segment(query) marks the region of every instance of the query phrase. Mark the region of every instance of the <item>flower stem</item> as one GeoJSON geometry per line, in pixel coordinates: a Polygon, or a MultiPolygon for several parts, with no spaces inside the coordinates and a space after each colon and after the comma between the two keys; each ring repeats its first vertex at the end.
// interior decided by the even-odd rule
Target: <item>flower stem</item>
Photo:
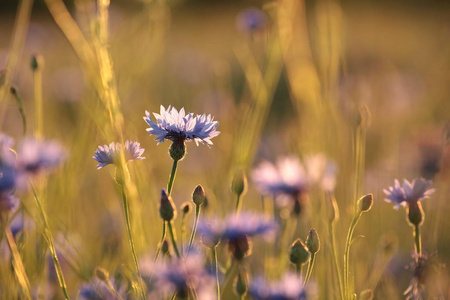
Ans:
{"type": "Polygon", "coordinates": [[[174,160],[173,163],[172,169],[168,184],[167,188],[167,192],[169,196],[170,195],[172,190],[174,181],[176,174],[178,162],[178,160],[174,160]]]}
{"type": "Polygon", "coordinates": [[[295,266],[296,268],[296,272],[299,277],[301,277],[301,270],[302,266],[301,264],[296,264],[295,266]]]}
{"type": "Polygon", "coordinates": [[[220,300],[221,298],[220,286],[219,279],[219,275],[218,264],[216,248],[215,246],[213,247],[211,247],[213,264],[213,267],[216,279],[217,293],[217,300],[220,300]]]}
{"type": "Polygon", "coordinates": [[[420,225],[415,225],[414,228],[415,229],[413,234],[415,239],[415,250],[418,255],[422,255],[421,235],[420,230],[420,225]]]}
{"type": "Polygon", "coordinates": [[[304,285],[306,285],[308,282],[312,273],[313,267],[314,267],[315,257],[315,253],[311,253],[311,254],[308,266],[305,277],[304,285]]]}
{"type": "Polygon", "coordinates": [[[195,237],[198,224],[199,219],[200,217],[201,209],[201,205],[196,205],[195,217],[194,224],[191,234],[189,243],[189,247],[188,249],[189,251],[192,247],[193,243],[195,237]]]}
{"type": "Polygon", "coordinates": [[[348,233],[345,247],[344,260],[344,290],[345,290],[344,294],[346,299],[349,299],[351,295],[350,291],[349,280],[349,262],[350,248],[352,241],[352,237],[356,226],[363,211],[359,210],[358,210],[354,216],[350,225],[348,233]]]}
{"type": "Polygon", "coordinates": [[[133,258],[133,259],[137,273],[140,274],[140,272],[136,253],[133,239],[131,225],[129,213],[129,205],[125,192],[124,186],[122,184],[122,197],[124,209],[126,223],[127,229],[128,239],[132,254],[133,258]]]}
{"type": "Polygon", "coordinates": [[[178,258],[181,258],[177,245],[175,236],[173,228],[171,222],[167,222],[168,227],[172,242],[173,247],[176,254],[178,258]]]}
{"type": "Polygon", "coordinates": [[[39,198],[36,190],[32,184],[33,195],[35,199],[44,227],[43,235],[48,245],[54,264],[59,284],[63,292],[65,299],[69,300],[70,298],[67,289],[63,274],[62,269],[59,262],[56,251],[53,238],[48,222],[46,214],[43,208],[39,198]]]}
{"type": "Polygon", "coordinates": [[[333,259],[333,262],[338,282],[339,289],[339,293],[342,300],[346,299],[345,298],[343,293],[342,280],[342,279],[339,267],[338,258],[337,254],[335,237],[334,222],[331,222],[329,226],[329,234],[331,247],[333,259]]]}
{"type": "Polygon", "coordinates": [[[242,206],[241,195],[238,194],[237,197],[236,205],[235,209],[235,213],[237,216],[240,212],[242,206]]]}
{"type": "Polygon", "coordinates": [[[17,279],[24,294],[23,297],[27,299],[32,299],[30,291],[30,283],[24,267],[23,262],[20,256],[17,246],[10,228],[6,223],[4,229],[5,234],[8,245],[12,255],[13,261],[13,267],[16,274],[17,279]]]}
{"type": "Polygon", "coordinates": [[[162,244],[163,243],[166,236],[166,221],[163,220],[163,229],[161,239],[159,244],[158,245],[158,246],[155,257],[155,262],[158,258],[161,250],[162,244]]]}

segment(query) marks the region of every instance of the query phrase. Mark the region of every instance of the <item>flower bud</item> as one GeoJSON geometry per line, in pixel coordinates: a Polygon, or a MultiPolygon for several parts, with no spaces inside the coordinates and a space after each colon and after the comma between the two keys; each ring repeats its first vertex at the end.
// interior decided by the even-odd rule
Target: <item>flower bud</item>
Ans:
{"type": "Polygon", "coordinates": [[[234,258],[239,261],[248,256],[251,255],[252,251],[252,244],[250,238],[246,236],[243,237],[235,240],[230,240],[228,246],[229,250],[234,258]]]}
{"type": "Polygon", "coordinates": [[[163,255],[170,255],[169,242],[165,239],[164,239],[161,245],[161,251],[163,255]]]}
{"type": "Polygon", "coordinates": [[[108,281],[110,276],[108,271],[105,269],[98,267],[97,267],[94,272],[95,272],[95,276],[99,279],[104,282],[108,281]]]}
{"type": "Polygon", "coordinates": [[[424,220],[425,215],[422,207],[421,202],[417,201],[418,202],[412,202],[408,203],[407,210],[408,221],[414,226],[418,226],[422,224],[424,220]]]}
{"type": "Polygon", "coordinates": [[[292,212],[295,216],[299,216],[301,214],[302,210],[302,205],[301,200],[297,199],[295,199],[294,204],[294,206],[292,212]]]}
{"type": "Polygon", "coordinates": [[[367,290],[363,290],[360,294],[360,297],[357,299],[364,300],[372,300],[374,296],[374,294],[372,290],[370,289],[365,289],[367,290]]]}
{"type": "Polygon", "coordinates": [[[174,203],[170,195],[167,195],[166,191],[163,189],[161,193],[161,197],[159,210],[161,218],[165,221],[170,221],[176,218],[176,208],[174,203]]]}
{"type": "Polygon", "coordinates": [[[206,196],[205,192],[202,186],[200,185],[198,185],[195,189],[192,195],[192,201],[198,206],[203,204],[205,200],[206,196]]]}
{"type": "Polygon", "coordinates": [[[297,266],[301,266],[303,264],[307,262],[310,256],[310,252],[309,252],[307,247],[306,246],[301,240],[302,239],[296,239],[292,244],[289,251],[289,258],[291,263],[297,266]]]}
{"type": "Polygon", "coordinates": [[[247,284],[247,280],[245,271],[243,275],[241,272],[239,272],[234,284],[234,290],[237,295],[242,297],[242,296],[246,295],[248,289],[247,284]]]}
{"type": "Polygon", "coordinates": [[[191,203],[187,201],[185,202],[181,205],[181,210],[183,213],[183,215],[187,215],[191,212],[192,208],[191,207],[191,203]]]}
{"type": "Polygon", "coordinates": [[[177,139],[176,141],[175,139],[169,149],[169,154],[171,158],[175,161],[180,161],[185,157],[187,148],[185,141],[182,139],[177,139]]]}
{"type": "Polygon", "coordinates": [[[248,184],[246,175],[243,169],[239,169],[235,174],[233,178],[231,188],[233,193],[234,193],[238,196],[244,196],[247,192],[247,188],[248,184]]]}
{"type": "Polygon", "coordinates": [[[31,63],[30,64],[33,71],[35,71],[39,69],[42,69],[44,65],[44,60],[42,56],[40,55],[33,55],[31,59],[31,63]]]}
{"type": "Polygon", "coordinates": [[[306,240],[306,245],[310,253],[313,254],[317,253],[320,249],[320,241],[319,236],[314,228],[310,230],[306,240]]]}
{"type": "Polygon", "coordinates": [[[373,202],[373,194],[370,193],[370,194],[365,195],[358,200],[358,206],[360,211],[362,212],[366,212],[370,210],[372,206],[373,202]]]}

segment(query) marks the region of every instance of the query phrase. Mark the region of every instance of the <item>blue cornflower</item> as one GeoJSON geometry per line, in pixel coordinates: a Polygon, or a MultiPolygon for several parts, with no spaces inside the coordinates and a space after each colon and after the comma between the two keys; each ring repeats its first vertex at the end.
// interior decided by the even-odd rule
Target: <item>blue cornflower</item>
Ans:
{"type": "MultiPolygon", "coordinates": [[[[108,145],[98,146],[98,149],[94,153],[93,159],[100,163],[97,166],[98,169],[105,167],[106,165],[113,164],[118,165],[120,162],[120,152],[122,148],[122,144],[113,142],[108,145]]],[[[124,149],[125,161],[136,160],[141,160],[146,158],[141,156],[146,149],[140,148],[140,142],[134,142],[127,140],[125,143],[124,149]]]]}
{"type": "Polygon", "coordinates": [[[243,213],[238,215],[232,214],[222,221],[215,219],[201,222],[199,225],[198,230],[201,236],[203,244],[210,247],[217,245],[221,241],[227,241],[229,250],[235,259],[239,260],[251,254],[251,237],[259,235],[267,239],[273,238],[277,228],[277,224],[273,221],[263,216],[247,213],[243,213]]]}
{"type": "Polygon", "coordinates": [[[12,191],[2,191],[4,192],[0,192],[0,212],[9,212],[13,211],[17,209],[19,205],[19,199],[15,197],[12,191]]]}
{"type": "Polygon", "coordinates": [[[259,31],[265,28],[267,24],[267,16],[262,10],[255,8],[248,8],[239,13],[237,20],[237,26],[241,31],[250,33],[254,32],[259,31]]]}
{"type": "Polygon", "coordinates": [[[385,201],[389,202],[394,204],[394,208],[397,209],[401,205],[405,206],[410,205],[429,197],[435,190],[430,188],[432,184],[432,180],[426,180],[422,178],[414,179],[411,183],[405,179],[403,181],[403,185],[400,185],[400,182],[396,179],[394,182],[394,186],[391,186],[383,190],[386,195],[385,201]]]}
{"type": "Polygon", "coordinates": [[[150,284],[150,293],[148,296],[149,299],[159,299],[168,294],[177,293],[177,298],[183,299],[188,297],[191,289],[197,295],[199,300],[204,300],[215,299],[215,279],[205,268],[205,259],[203,254],[197,250],[191,250],[185,259],[174,259],[169,262],[146,262],[143,266],[141,263],[141,272],[145,277],[150,278],[153,276],[153,280],[150,284]]]}
{"type": "Polygon", "coordinates": [[[179,111],[171,106],[166,109],[161,105],[159,114],[153,113],[155,121],[152,120],[149,111],[145,112],[146,116],[144,118],[145,122],[151,127],[145,130],[149,133],[156,136],[156,140],[158,144],[163,142],[166,139],[176,142],[182,142],[194,140],[198,147],[199,142],[209,145],[212,145],[211,139],[219,135],[220,133],[217,129],[219,123],[213,119],[211,115],[195,115],[191,113],[186,114],[184,108],[179,111]]]}
{"type": "Polygon", "coordinates": [[[306,290],[303,284],[302,278],[297,275],[293,273],[288,273],[283,276],[280,281],[274,283],[270,283],[266,282],[263,278],[258,278],[252,281],[249,288],[249,293],[253,299],[258,300],[304,300],[312,298],[309,286],[306,290]]]}
{"type": "Polygon", "coordinates": [[[36,174],[42,171],[54,168],[60,165],[66,157],[66,153],[61,145],[55,141],[44,141],[27,137],[22,143],[17,155],[17,169],[21,172],[28,174],[36,174]]]}
{"type": "Polygon", "coordinates": [[[107,300],[126,299],[130,299],[126,295],[126,285],[121,285],[120,287],[116,287],[114,280],[110,280],[110,287],[108,287],[106,283],[96,278],[95,278],[89,282],[82,285],[79,291],[79,300],[107,300]]]}

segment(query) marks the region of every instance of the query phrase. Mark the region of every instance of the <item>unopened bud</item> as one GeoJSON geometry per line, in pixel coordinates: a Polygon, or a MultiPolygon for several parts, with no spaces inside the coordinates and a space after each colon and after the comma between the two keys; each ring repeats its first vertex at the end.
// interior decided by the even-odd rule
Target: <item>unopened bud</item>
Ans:
{"type": "Polygon", "coordinates": [[[313,254],[319,251],[320,249],[320,241],[319,236],[314,228],[310,230],[306,240],[306,245],[310,253],[313,254]]]}
{"type": "Polygon", "coordinates": [[[361,212],[366,212],[370,210],[372,206],[373,202],[373,194],[370,193],[370,194],[365,195],[358,200],[358,206],[361,212]]]}
{"type": "Polygon", "coordinates": [[[239,272],[236,278],[234,285],[234,290],[237,295],[242,297],[242,296],[246,295],[248,287],[247,286],[247,277],[245,273],[243,274],[240,273],[242,272],[239,272]]]}
{"type": "Polygon", "coordinates": [[[105,282],[108,281],[110,276],[108,271],[102,268],[98,267],[95,270],[95,276],[100,279],[100,280],[105,282]]]}
{"type": "Polygon", "coordinates": [[[231,188],[233,193],[234,193],[238,196],[244,196],[247,192],[247,188],[248,184],[246,175],[243,169],[239,169],[235,174],[233,178],[231,188]]]}
{"type": "Polygon", "coordinates": [[[370,289],[365,289],[367,290],[363,290],[360,294],[359,300],[372,300],[374,296],[374,294],[372,290],[370,289]]]}
{"type": "Polygon", "coordinates": [[[292,244],[289,251],[289,258],[291,263],[295,265],[300,266],[308,261],[310,254],[307,247],[306,246],[301,240],[302,239],[296,239],[292,244]]]}
{"type": "Polygon", "coordinates": [[[169,154],[171,158],[175,161],[180,161],[185,157],[187,148],[185,141],[182,139],[175,139],[169,149],[169,154]]]}
{"type": "Polygon", "coordinates": [[[425,215],[422,207],[421,202],[417,201],[416,202],[412,202],[408,203],[407,210],[408,221],[414,226],[418,226],[422,224],[424,220],[425,215]]]}
{"type": "Polygon", "coordinates": [[[40,55],[33,55],[31,59],[31,67],[33,71],[35,71],[39,69],[42,69],[44,65],[44,60],[42,56],[40,55]]]}
{"type": "Polygon", "coordinates": [[[197,205],[201,205],[204,203],[206,196],[205,192],[202,186],[200,185],[198,185],[195,189],[192,195],[192,201],[197,205]]]}
{"type": "Polygon", "coordinates": [[[163,189],[161,193],[161,197],[159,210],[161,218],[165,221],[170,221],[176,218],[176,208],[174,203],[170,195],[168,195],[164,189],[163,189]]]}
{"type": "Polygon", "coordinates": [[[161,245],[161,251],[163,255],[167,255],[170,254],[169,243],[166,239],[164,239],[161,245]]]}
{"type": "Polygon", "coordinates": [[[191,202],[185,201],[187,202],[185,202],[181,205],[181,209],[183,213],[183,215],[188,215],[191,211],[192,207],[191,209],[191,202]]]}

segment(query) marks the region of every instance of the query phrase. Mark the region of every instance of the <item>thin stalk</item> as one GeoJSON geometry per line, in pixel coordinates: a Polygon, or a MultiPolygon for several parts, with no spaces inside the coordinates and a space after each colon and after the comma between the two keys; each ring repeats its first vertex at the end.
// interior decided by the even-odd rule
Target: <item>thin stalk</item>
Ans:
{"type": "Polygon", "coordinates": [[[26,134],[27,128],[27,122],[26,115],[24,109],[23,102],[21,98],[18,94],[16,89],[14,88],[9,89],[14,96],[17,102],[20,115],[21,115],[22,120],[23,132],[23,136],[27,135],[26,134]]]}
{"type": "Polygon", "coordinates": [[[35,110],[35,114],[36,126],[35,135],[37,138],[41,138],[43,134],[43,108],[42,85],[42,75],[43,61],[42,57],[38,56],[34,58],[36,60],[37,66],[33,71],[34,88],[35,110]]]}
{"type": "Polygon", "coordinates": [[[4,227],[6,239],[13,258],[13,267],[18,281],[24,294],[22,296],[27,299],[32,299],[30,291],[30,283],[23,264],[22,260],[12,233],[10,228],[6,223],[4,227]]]}
{"type": "Polygon", "coordinates": [[[297,264],[295,265],[296,269],[296,272],[299,277],[301,277],[301,272],[302,266],[301,264],[297,264]]]}
{"type": "Polygon", "coordinates": [[[312,273],[313,267],[314,267],[315,257],[315,253],[311,253],[311,254],[308,266],[305,277],[304,285],[306,285],[308,282],[312,273]]]}
{"type": "Polygon", "coordinates": [[[241,195],[237,194],[237,198],[235,210],[235,214],[238,215],[240,212],[242,206],[241,195]]]}
{"type": "Polygon", "coordinates": [[[201,205],[196,205],[195,217],[194,224],[191,234],[189,243],[189,247],[188,249],[189,251],[192,247],[198,225],[198,223],[201,211],[201,205]]]}
{"type": "Polygon", "coordinates": [[[415,229],[413,234],[415,239],[415,250],[417,254],[422,255],[421,235],[420,230],[420,225],[415,225],[414,228],[415,229]]]}
{"type": "Polygon", "coordinates": [[[350,298],[351,294],[349,290],[350,286],[349,285],[349,262],[350,248],[352,241],[352,237],[356,226],[362,213],[360,209],[359,211],[357,211],[352,220],[348,233],[345,247],[344,260],[344,290],[345,290],[344,294],[346,299],[350,298]]]}
{"type": "Polygon", "coordinates": [[[162,243],[163,243],[166,236],[166,221],[163,220],[163,229],[161,239],[159,244],[158,245],[158,246],[155,257],[155,262],[158,258],[161,250],[162,243]]]}
{"type": "Polygon", "coordinates": [[[63,292],[65,299],[69,300],[70,298],[67,289],[66,282],[65,282],[62,270],[56,251],[53,238],[47,218],[46,214],[43,208],[36,190],[32,184],[32,188],[33,196],[34,196],[44,227],[43,235],[48,245],[54,264],[59,284],[63,292]]]}
{"type": "Polygon", "coordinates": [[[169,196],[170,195],[172,190],[173,185],[176,174],[178,162],[178,160],[174,160],[173,163],[172,169],[168,184],[167,188],[167,192],[169,196]]]}
{"type": "Polygon", "coordinates": [[[213,264],[213,267],[216,279],[217,293],[217,300],[220,300],[221,298],[220,286],[219,277],[218,263],[217,256],[216,247],[211,247],[213,264]]]}
{"type": "Polygon", "coordinates": [[[175,252],[178,258],[181,258],[177,245],[175,236],[173,228],[171,222],[167,222],[169,231],[171,238],[172,244],[175,252]]]}
{"type": "Polygon", "coordinates": [[[131,250],[136,271],[140,276],[139,264],[138,266],[138,261],[135,249],[133,238],[131,226],[129,212],[129,206],[125,192],[125,189],[123,185],[121,186],[122,190],[122,198],[124,210],[127,229],[128,239],[131,250]]]}
{"type": "Polygon", "coordinates": [[[221,296],[223,296],[223,294],[226,289],[226,288],[233,277],[232,275],[234,275],[237,263],[234,260],[230,266],[225,273],[225,280],[222,286],[221,292],[221,296]]]}
{"type": "Polygon", "coordinates": [[[341,300],[345,299],[343,291],[342,283],[342,279],[339,267],[338,258],[337,254],[335,237],[334,222],[331,222],[329,226],[329,231],[330,241],[333,259],[333,263],[335,270],[338,282],[339,290],[339,294],[341,298],[341,300]]]}
{"type": "Polygon", "coordinates": [[[183,213],[181,221],[181,231],[180,236],[182,248],[181,246],[181,254],[184,258],[185,251],[185,247],[182,245],[185,245],[186,237],[186,214],[183,213]]]}

